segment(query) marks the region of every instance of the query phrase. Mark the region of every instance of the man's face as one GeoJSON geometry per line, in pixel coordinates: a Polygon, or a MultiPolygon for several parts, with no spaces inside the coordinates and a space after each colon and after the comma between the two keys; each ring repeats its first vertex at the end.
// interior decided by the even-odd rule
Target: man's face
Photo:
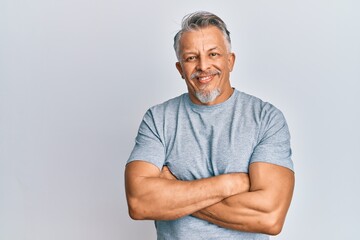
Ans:
{"type": "Polygon", "coordinates": [[[213,105],[226,101],[231,95],[233,91],[230,84],[229,75],[233,68],[235,57],[234,53],[228,53],[227,43],[223,34],[219,29],[213,26],[200,29],[195,31],[191,31],[183,33],[180,39],[180,62],[176,62],[176,66],[181,75],[185,79],[188,89],[190,98],[194,104],[213,105]]]}

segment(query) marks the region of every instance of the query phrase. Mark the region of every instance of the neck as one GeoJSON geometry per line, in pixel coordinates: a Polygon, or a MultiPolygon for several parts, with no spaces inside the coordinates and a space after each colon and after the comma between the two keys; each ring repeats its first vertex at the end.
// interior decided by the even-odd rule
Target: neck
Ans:
{"type": "Polygon", "coordinates": [[[189,93],[190,100],[195,104],[209,106],[219,104],[223,102],[224,102],[230,98],[234,91],[234,87],[233,89],[230,85],[229,88],[227,88],[221,92],[220,93],[213,101],[205,103],[201,102],[194,94],[189,93]]]}

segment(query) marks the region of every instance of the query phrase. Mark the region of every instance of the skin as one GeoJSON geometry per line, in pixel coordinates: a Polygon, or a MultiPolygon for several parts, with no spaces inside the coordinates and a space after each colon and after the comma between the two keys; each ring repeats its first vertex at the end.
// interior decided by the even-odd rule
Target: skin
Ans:
{"type": "MultiPolygon", "coordinates": [[[[281,232],[294,190],[294,175],[292,171],[283,167],[271,164],[258,162],[250,165],[249,169],[249,173],[251,185],[249,191],[244,191],[241,193],[227,198],[220,202],[192,214],[194,216],[226,228],[242,231],[263,233],[272,235],[276,235],[281,232]]],[[[170,179],[176,179],[169,170],[163,168],[163,177],[170,179]]]]}
{"type": "Polygon", "coordinates": [[[249,190],[249,180],[246,174],[240,173],[225,174],[209,178],[192,181],[180,181],[175,179],[165,166],[162,172],[157,167],[150,163],[143,161],[135,161],[128,164],[125,171],[125,185],[130,217],[137,220],[151,219],[152,220],[173,220],[191,214],[221,201],[229,197],[249,190]]]}
{"type": "Polygon", "coordinates": [[[196,31],[184,32],[180,40],[180,61],[175,64],[181,76],[185,79],[191,101],[196,104],[209,105],[214,105],[225,101],[233,94],[233,89],[230,84],[230,73],[233,69],[236,54],[228,52],[228,48],[224,37],[221,31],[215,27],[208,27],[196,31]],[[214,101],[207,103],[200,102],[195,95],[195,91],[210,91],[216,88],[220,89],[220,94],[214,101]],[[221,74],[210,75],[205,73],[210,70],[215,71],[221,71],[221,74]],[[201,73],[200,77],[191,79],[191,75],[198,71],[202,72],[201,73]]]}
{"type": "MultiPolygon", "coordinates": [[[[242,231],[257,232],[275,235],[281,231],[292,197],[294,185],[294,175],[292,171],[286,168],[266,163],[254,163],[249,166],[249,175],[242,173],[231,173],[193,181],[183,181],[177,180],[166,166],[160,170],[155,166],[140,159],[128,164],[125,170],[125,177],[126,193],[130,216],[134,219],[168,220],[175,219],[191,214],[194,216],[226,228],[242,231]]],[[[176,67],[186,83],[191,101],[196,104],[207,105],[219,104],[227,100],[233,92],[229,77],[234,65],[235,55],[229,52],[222,32],[215,27],[208,27],[196,31],[184,32],[180,40],[180,61],[176,63],[176,67]],[[219,88],[221,94],[208,103],[203,103],[197,99],[195,92],[199,91],[205,93],[219,88]],[[197,71],[201,72],[197,78],[190,78],[197,71]],[[207,71],[220,71],[220,74],[208,74],[207,71]]]]}

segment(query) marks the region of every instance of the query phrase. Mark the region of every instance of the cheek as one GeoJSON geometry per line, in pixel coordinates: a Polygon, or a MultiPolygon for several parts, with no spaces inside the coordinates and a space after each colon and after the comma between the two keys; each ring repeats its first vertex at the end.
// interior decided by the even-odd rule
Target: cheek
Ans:
{"type": "Polygon", "coordinates": [[[196,72],[196,67],[190,66],[189,65],[186,69],[185,67],[185,71],[189,74],[192,74],[195,70],[196,72]]]}
{"type": "Polygon", "coordinates": [[[223,72],[224,70],[228,72],[230,72],[232,69],[231,65],[227,63],[223,63],[223,66],[222,64],[221,68],[223,72]]]}
{"type": "Polygon", "coordinates": [[[193,70],[187,69],[189,70],[185,70],[184,74],[185,72],[185,74],[188,78],[190,80],[191,75],[195,72],[197,71],[193,70]]]}

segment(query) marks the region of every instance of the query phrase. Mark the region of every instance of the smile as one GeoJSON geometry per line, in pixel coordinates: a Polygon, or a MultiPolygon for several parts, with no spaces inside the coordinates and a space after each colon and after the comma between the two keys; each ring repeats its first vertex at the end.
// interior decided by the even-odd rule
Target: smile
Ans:
{"type": "Polygon", "coordinates": [[[205,84],[211,81],[214,77],[214,75],[210,75],[206,76],[200,76],[197,78],[200,83],[205,84]]]}
{"type": "Polygon", "coordinates": [[[213,81],[214,76],[222,74],[221,73],[221,71],[217,70],[210,70],[206,71],[196,71],[195,73],[191,74],[190,79],[196,79],[202,84],[203,84],[210,82],[212,79],[213,81]]]}

